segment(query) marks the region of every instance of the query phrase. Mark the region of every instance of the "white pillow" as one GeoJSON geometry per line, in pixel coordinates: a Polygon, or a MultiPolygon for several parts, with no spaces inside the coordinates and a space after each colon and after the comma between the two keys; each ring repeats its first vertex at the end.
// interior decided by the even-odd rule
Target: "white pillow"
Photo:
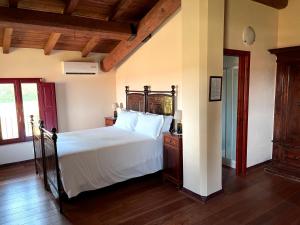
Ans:
{"type": "MultiPolygon", "coordinates": [[[[173,116],[169,115],[171,116],[168,116],[164,115],[163,118],[164,118],[164,122],[161,130],[161,133],[168,132],[170,131],[171,125],[173,120],[173,116]]],[[[158,116],[158,114],[155,114],[147,112],[146,114],[150,115],[154,115],[158,116]]]]}
{"type": "Polygon", "coordinates": [[[134,131],[135,126],[136,126],[138,115],[138,114],[134,112],[124,111],[120,111],[117,118],[116,122],[114,126],[118,128],[130,131],[134,131]]]}
{"type": "Polygon", "coordinates": [[[173,119],[173,116],[164,116],[164,121],[161,132],[163,133],[165,132],[169,132],[170,130],[173,119]]]}
{"type": "Polygon", "coordinates": [[[143,112],[131,110],[129,110],[129,112],[136,113],[138,115],[145,113],[143,112]]]}
{"type": "Polygon", "coordinates": [[[136,132],[146,135],[155,139],[160,135],[164,120],[162,115],[141,114],[140,114],[139,113],[137,123],[135,129],[136,132]]]}

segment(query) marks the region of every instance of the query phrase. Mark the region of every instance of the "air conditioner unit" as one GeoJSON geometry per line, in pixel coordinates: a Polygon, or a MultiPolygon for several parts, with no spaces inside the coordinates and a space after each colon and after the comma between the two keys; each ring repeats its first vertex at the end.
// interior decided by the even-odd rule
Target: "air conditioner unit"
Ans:
{"type": "Polygon", "coordinates": [[[93,62],[62,62],[63,72],[66,75],[94,75],[98,73],[99,69],[99,63],[93,62]]]}

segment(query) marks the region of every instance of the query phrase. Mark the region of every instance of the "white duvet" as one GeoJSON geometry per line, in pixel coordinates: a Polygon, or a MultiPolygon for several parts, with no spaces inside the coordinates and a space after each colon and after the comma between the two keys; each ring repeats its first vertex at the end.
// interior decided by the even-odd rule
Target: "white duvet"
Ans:
{"type": "Polygon", "coordinates": [[[84,191],[93,190],[108,186],[118,182],[124,181],[133,178],[156,172],[162,169],[163,163],[163,155],[162,138],[155,139],[137,133],[124,130],[112,126],[80,131],[62,133],[58,134],[57,148],[58,152],[62,183],[65,191],[69,198],[73,197],[84,191]]]}

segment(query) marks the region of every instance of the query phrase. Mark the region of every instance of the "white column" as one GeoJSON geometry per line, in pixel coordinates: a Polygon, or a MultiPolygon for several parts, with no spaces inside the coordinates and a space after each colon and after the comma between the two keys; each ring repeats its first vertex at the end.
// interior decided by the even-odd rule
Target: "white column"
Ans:
{"type": "Polygon", "coordinates": [[[184,187],[202,196],[206,196],[219,190],[222,188],[221,145],[221,102],[208,102],[209,80],[209,75],[222,75],[223,69],[223,44],[224,22],[224,0],[182,0],[183,26],[183,83],[182,87],[183,111],[183,139],[184,181],[184,187]]]}

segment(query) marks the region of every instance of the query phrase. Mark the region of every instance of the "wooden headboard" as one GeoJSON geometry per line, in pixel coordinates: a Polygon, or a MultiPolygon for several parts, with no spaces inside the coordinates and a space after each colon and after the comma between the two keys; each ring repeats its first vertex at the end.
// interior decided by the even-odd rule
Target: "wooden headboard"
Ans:
{"type": "Polygon", "coordinates": [[[157,114],[166,115],[174,115],[175,111],[175,97],[176,92],[175,89],[175,85],[172,85],[170,91],[152,91],[150,87],[148,86],[144,86],[144,90],[142,91],[130,90],[128,85],[125,87],[126,99],[126,109],[128,110],[132,110],[136,111],[153,113],[157,114]]]}

